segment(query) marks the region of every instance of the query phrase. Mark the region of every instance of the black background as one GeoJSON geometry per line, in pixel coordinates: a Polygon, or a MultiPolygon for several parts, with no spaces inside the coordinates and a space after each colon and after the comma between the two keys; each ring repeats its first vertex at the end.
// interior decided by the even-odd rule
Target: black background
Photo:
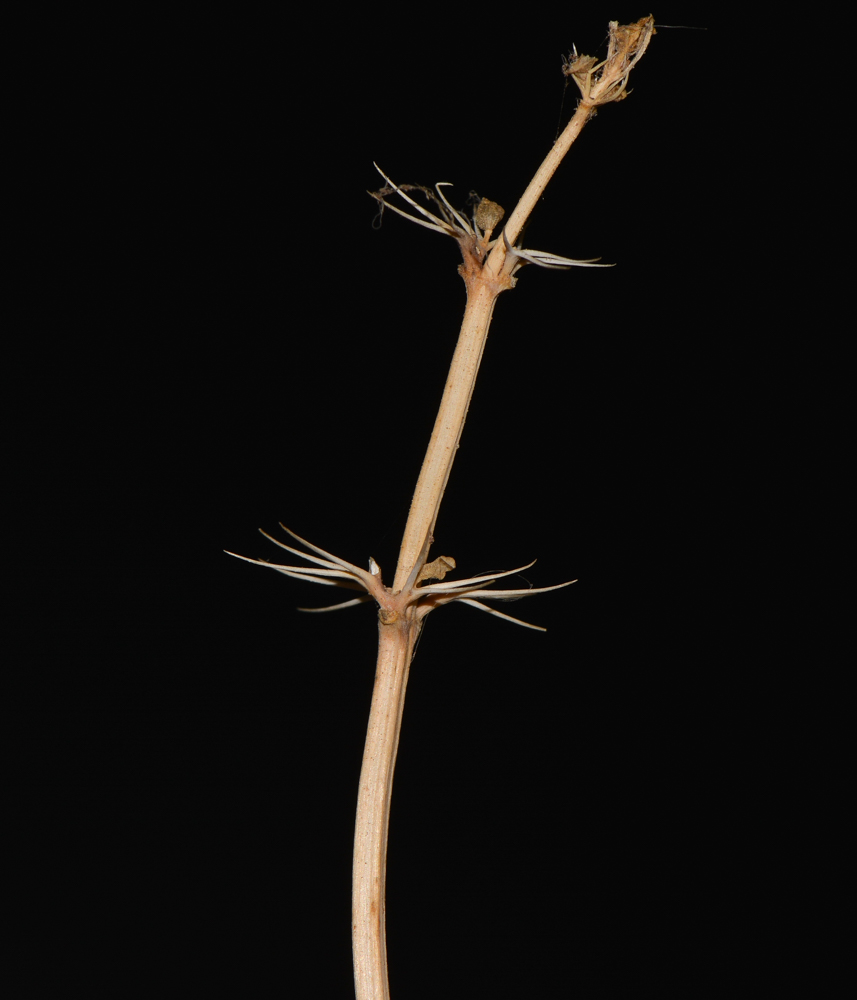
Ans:
{"type": "MultiPolygon", "coordinates": [[[[388,582],[465,304],[455,243],[389,215],[374,229],[375,159],[396,182],[452,181],[455,205],[473,189],[511,209],[576,103],[559,70],[565,51],[603,53],[607,18],[638,19],[637,8],[486,19],[486,14],[377,11],[345,21],[326,11],[256,20],[250,14],[117,24],[69,22],[60,68],[35,58],[17,86],[31,106],[28,162],[39,208],[21,256],[35,265],[19,311],[32,391],[24,449],[39,454],[16,490],[38,525],[15,614],[40,610],[25,638],[29,711],[15,757],[26,789],[24,877],[33,883],[19,922],[31,939],[70,942],[69,956],[34,969],[95,991],[133,981],[162,996],[205,990],[344,998],[350,995],[350,852],[357,779],[372,686],[376,624],[371,606],[315,617],[295,611],[330,594],[228,558],[222,549],[271,560],[279,553],[255,531],[282,522],[313,542],[361,566],[374,555],[388,582]]],[[[539,560],[525,578],[538,587],[578,577],[575,587],[501,608],[549,629],[542,635],[455,605],[429,618],[412,671],[397,768],[389,849],[388,938],[394,997],[612,996],[655,987],[683,995],[729,980],[769,918],[767,831],[777,779],[775,662],[760,654],[765,634],[735,628],[759,613],[742,598],[747,519],[763,518],[764,497],[746,484],[778,479],[782,448],[801,446],[764,389],[794,364],[746,298],[737,323],[733,304],[748,278],[737,259],[754,223],[735,224],[734,189],[747,153],[723,148],[723,25],[696,10],[693,21],[709,31],[660,30],[631,80],[631,99],[604,109],[586,128],[531,219],[525,245],[571,257],[603,257],[614,269],[521,270],[517,289],[500,297],[465,432],[437,526],[434,554],[454,555],[464,576],[539,560]]],[[[765,589],[764,559],[755,561],[753,588],[765,589]]],[[[659,21],[685,23],[687,15],[657,10],[659,21]]]]}

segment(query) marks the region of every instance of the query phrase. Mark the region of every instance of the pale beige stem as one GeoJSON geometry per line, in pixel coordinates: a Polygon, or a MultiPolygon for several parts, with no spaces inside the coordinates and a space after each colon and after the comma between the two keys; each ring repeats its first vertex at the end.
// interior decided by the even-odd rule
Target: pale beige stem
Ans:
{"type": "Polygon", "coordinates": [[[356,1000],[389,1000],[385,929],[385,887],[388,829],[392,783],[409,667],[420,625],[413,615],[405,614],[391,624],[379,623],[379,650],[371,709],[359,785],[353,862],[352,929],[356,1000]]]}
{"type": "MultiPolygon", "coordinates": [[[[514,245],[523,227],[559,165],[591,115],[592,105],[588,102],[581,102],[572,118],[536,172],[506,224],[505,233],[510,245],[514,245]]],[[[498,240],[486,263],[496,271],[500,271],[506,252],[504,240],[498,240]]]]}
{"type": "Polygon", "coordinates": [[[421,620],[431,607],[418,607],[417,577],[427,557],[440,505],[464,425],[497,296],[513,284],[511,272],[518,261],[507,260],[507,243],[513,247],[523,226],[554,172],[597,105],[621,98],[630,70],[645,50],[655,26],[651,17],[626,27],[611,21],[608,60],[591,69],[587,61],[582,89],[584,99],[534,177],[505,226],[505,239],[498,239],[486,259],[487,237],[479,242],[462,232],[460,242],[465,262],[461,270],[468,292],[464,319],[440,407],[411,506],[392,589],[379,597],[379,655],[359,790],[354,852],[353,909],[353,940],[356,1000],[389,1000],[385,931],[385,889],[387,841],[392,782],[409,667],[421,620]],[[600,76],[593,75],[603,65],[600,76]]]}
{"type": "Polygon", "coordinates": [[[485,344],[496,298],[504,285],[483,278],[468,282],[468,297],[461,329],[435,424],[415,491],[403,539],[393,586],[393,594],[398,593],[412,585],[417,573],[425,561],[443,495],[459,443],[485,344]]]}
{"type": "MultiPolygon", "coordinates": [[[[562,160],[597,106],[622,99],[630,72],[645,52],[654,31],[654,19],[651,15],[634,24],[621,26],[616,22],[610,22],[609,31],[608,59],[593,67],[581,86],[584,95],[573,116],[536,172],[505,226],[505,235],[510,245],[514,245],[525,223],[562,160]]],[[[498,273],[506,255],[505,241],[498,241],[485,264],[498,273]]]]}
{"type": "MultiPolygon", "coordinates": [[[[506,249],[505,240],[498,239],[479,274],[473,268],[465,268],[468,296],[465,314],[440,407],[413,498],[400,552],[393,588],[395,594],[412,585],[421,566],[426,560],[440,505],[459,443],[486,340],[497,295],[512,283],[502,280],[506,249]]],[[[513,244],[552,176],[591,114],[593,103],[583,101],[530,182],[505,227],[506,240],[513,244]]]]}

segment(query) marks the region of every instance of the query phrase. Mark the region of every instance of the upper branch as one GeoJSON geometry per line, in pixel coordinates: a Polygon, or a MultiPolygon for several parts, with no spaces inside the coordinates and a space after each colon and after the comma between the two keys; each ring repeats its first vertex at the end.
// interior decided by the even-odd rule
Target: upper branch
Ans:
{"type": "MultiPolygon", "coordinates": [[[[629,74],[644,53],[654,32],[654,19],[651,15],[632,25],[620,25],[614,21],[609,24],[608,54],[606,60],[596,65],[594,57],[575,55],[574,62],[567,62],[565,72],[574,79],[581,91],[582,98],[574,115],[538,169],[507,222],[505,232],[510,244],[514,243],[557,168],[597,106],[622,99],[627,95],[626,87],[629,74]]],[[[507,270],[510,266],[505,247],[497,244],[491,254],[486,265],[497,271],[504,263],[507,270]]]]}

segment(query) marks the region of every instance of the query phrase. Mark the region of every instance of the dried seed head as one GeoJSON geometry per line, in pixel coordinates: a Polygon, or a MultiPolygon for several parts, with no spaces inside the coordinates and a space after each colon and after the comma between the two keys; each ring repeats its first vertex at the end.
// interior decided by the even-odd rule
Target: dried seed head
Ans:
{"type": "Polygon", "coordinates": [[[594,106],[624,99],[627,95],[626,87],[631,70],[644,53],[655,30],[654,20],[651,15],[633,24],[620,26],[616,21],[610,21],[607,59],[598,63],[595,57],[578,54],[575,46],[567,58],[563,57],[563,73],[574,80],[581,92],[584,101],[594,106]]]}
{"type": "Polygon", "coordinates": [[[477,206],[475,214],[475,221],[480,228],[485,231],[492,231],[499,223],[505,215],[504,209],[498,204],[486,198],[482,198],[477,206]]]}

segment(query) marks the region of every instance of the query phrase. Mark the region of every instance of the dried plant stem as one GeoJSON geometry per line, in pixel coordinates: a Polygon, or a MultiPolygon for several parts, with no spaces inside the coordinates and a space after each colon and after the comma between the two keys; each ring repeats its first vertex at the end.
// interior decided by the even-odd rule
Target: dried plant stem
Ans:
{"type": "Polygon", "coordinates": [[[483,264],[479,252],[487,249],[487,240],[460,241],[465,263],[460,271],[467,285],[467,303],[460,333],[441,404],[413,498],[400,552],[393,588],[395,594],[412,586],[427,555],[441,502],[458,446],[485,344],[496,298],[501,291],[512,286],[511,275],[514,259],[507,249],[513,245],[551,178],[597,106],[622,99],[630,71],[645,51],[654,30],[654,19],[650,16],[633,25],[623,26],[611,21],[608,58],[598,65],[592,57],[583,57],[569,67],[583,95],[575,113],[534,175],[504,228],[504,240],[498,239],[483,264]]]}
{"type": "MultiPolygon", "coordinates": [[[[389,1000],[386,952],[385,915],[386,850],[393,774],[410,660],[421,622],[407,613],[389,624],[379,623],[379,650],[374,691],[360,780],[355,834],[352,909],[356,1000],[389,1000]]],[[[392,594],[407,596],[426,562],[440,505],[460,441],[498,294],[513,285],[504,241],[498,239],[491,254],[484,260],[485,247],[474,241],[460,241],[464,262],[461,269],[468,291],[465,312],[439,410],[418,480],[400,550],[392,594]]],[[[556,168],[589,117],[591,109],[581,106],[534,177],[510,220],[516,237],[556,168]]]]}
{"type": "MultiPolygon", "coordinates": [[[[510,244],[514,244],[528,218],[562,160],[592,114],[592,103],[581,102],[572,118],[536,172],[511,215],[505,227],[506,236],[510,244]]],[[[501,240],[497,242],[487,262],[487,266],[500,268],[507,250],[501,240]]]]}
{"type": "Polygon", "coordinates": [[[407,616],[391,624],[379,623],[379,650],[373,696],[359,785],[353,861],[352,920],[355,987],[358,1000],[389,1000],[385,926],[385,885],[388,827],[393,776],[410,662],[420,625],[415,616],[407,616]]]}
{"type": "Polygon", "coordinates": [[[415,491],[402,543],[392,592],[397,593],[411,586],[426,560],[440,505],[458,447],[480,364],[497,295],[510,283],[501,284],[485,275],[473,283],[468,282],[468,293],[465,313],[439,410],[415,491]]]}
{"type": "MultiPolygon", "coordinates": [[[[411,505],[392,588],[383,588],[380,579],[309,545],[319,556],[308,558],[325,569],[310,572],[336,577],[350,576],[359,581],[379,603],[379,650],[371,711],[360,779],[353,860],[353,953],[357,1000],[389,1000],[385,927],[385,887],[387,842],[393,774],[410,662],[423,619],[435,605],[457,598],[485,608],[471,598],[487,593],[478,589],[485,578],[473,578],[454,593],[446,583],[420,588],[423,579],[442,579],[446,571],[426,564],[439,509],[461,436],[498,294],[514,285],[514,273],[525,261],[556,266],[583,263],[514,247],[520,232],[554,172],[598,105],[625,98],[628,74],[645,51],[654,30],[651,16],[626,27],[611,21],[607,58],[599,64],[593,57],[575,55],[564,70],[580,88],[582,99],[573,117],[537,171],[509,219],[502,236],[491,243],[490,234],[503,215],[500,208],[491,221],[470,224],[451,208],[437,185],[443,219],[428,213],[384,175],[390,186],[375,195],[384,207],[392,207],[384,198],[394,191],[424,218],[393,209],[425,227],[456,236],[464,259],[460,272],[467,286],[467,303],[459,337],[437,417],[411,505]]],[[[443,558],[436,563],[454,567],[454,560],[443,558]]],[[[294,575],[309,571],[280,567],[294,575]]]]}
{"type": "MultiPolygon", "coordinates": [[[[632,25],[619,26],[617,22],[610,22],[610,43],[607,60],[597,65],[591,57],[582,57],[568,67],[568,74],[576,80],[583,96],[573,116],[536,172],[506,224],[505,232],[508,243],[513,245],[548,183],[585,124],[592,117],[597,106],[619,100],[628,95],[625,89],[629,73],[645,52],[654,31],[654,18],[650,16],[632,25]],[[599,69],[600,76],[593,78],[599,69]],[[578,63],[581,67],[575,72],[578,63]]],[[[506,250],[498,240],[485,266],[500,269],[506,250]]]]}
{"type": "MultiPolygon", "coordinates": [[[[468,247],[462,246],[465,262],[462,272],[467,285],[467,302],[463,321],[438,414],[417,484],[403,538],[393,588],[395,594],[411,585],[427,556],[440,505],[458,447],[485,345],[496,299],[501,291],[513,285],[505,264],[508,254],[504,240],[497,240],[483,267],[468,266],[468,247]]],[[[535,174],[505,227],[506,239],[513,244],[549,181],[591,114],[593,105],[582,103],[535,174]]]]}

